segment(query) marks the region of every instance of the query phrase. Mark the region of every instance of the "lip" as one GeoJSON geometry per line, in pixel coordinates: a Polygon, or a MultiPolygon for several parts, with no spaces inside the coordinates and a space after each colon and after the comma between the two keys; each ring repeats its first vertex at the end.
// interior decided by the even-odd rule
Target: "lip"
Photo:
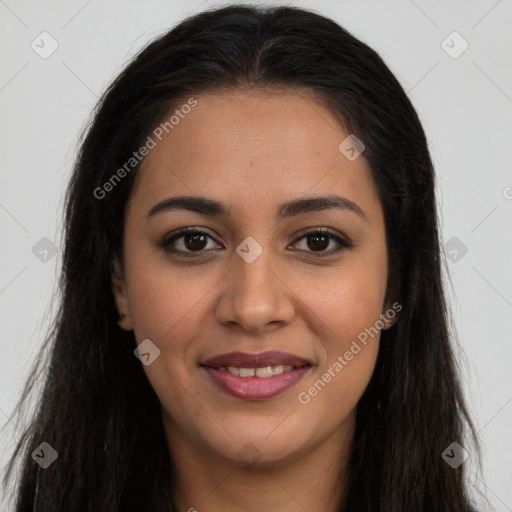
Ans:
{"type": "MultiPolygon", "coordinates": [[[[296,367],[302,367],[311,363],[303,358],[292,354],[278,351],[269,351],[258,354],[253,354],[241,352],[232,352],[218,355],[208,359],[201,363],[201,366],[216,368],[229,366],[243,368],[255,368],[278,365],[290,365],[296,367]]],[[[275,376],[269,378],[275,378],[275,376]]]]}
{"type": "Polygon", "coordinates": [[[217,387],[224,392],[237,398],[248,400],[261,400],[270,398],[280,394],[292,387],[300,380],[304,377],[307,372],[313,368],[308,365],[293,370],[269,377],[261,378],[256,376],[250,377],[242,377],[231,374],[229,371],[223,370],[209,366],[201,366],[201,369],[206,372],[217,387]]]}
{"type": "Polygon", "coordinates": [[[232,396],[247,400],[260,400],[270,398],[284,392],[298,382],[312,367],[311,363],[302,357],[292,354],[279,351],[269,351],[258,354],[247,353],[238,351],[218,355],[204,361],[200,366],[220,390],[232,396]],[[256,377],[242,377],[232,374],[228,371],[218,369],[220,367],[258,368],[276,365],[290,365],[296,367],[292,370],[264,378],[256,377]]]}

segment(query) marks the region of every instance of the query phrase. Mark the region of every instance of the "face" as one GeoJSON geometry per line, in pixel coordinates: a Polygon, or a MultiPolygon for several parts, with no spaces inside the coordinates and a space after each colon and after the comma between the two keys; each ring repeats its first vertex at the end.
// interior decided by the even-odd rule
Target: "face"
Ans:
{"type": "Polygon", "coordinates": [[[196,95],[197,104],[167,132],[160,130],[140,172],[127,208],[124,245],[124,273],[117,269],[112,286],[119,311],[125,315],[120,327],[133,331],[138,345],[145,340],[145,372],[161,403],[163,420],[171,451],[198,450],[202,457],[234,462],[251,459],[253,464],[281,464],[330,444],[336,449],[353,433],[356,406],[372,375],[378,350],[379,335],[361,336],[377,323],[390,304],[385,303],[388,272],[386,237],[382,207],[364,156],[349,160],[338,146],[349,135],[318,102],[304,95],[289,91],[261,91],[196,95]],[[216,203],[193,207],[193,200],[172,205],[165,201],[180,196],[205,197],[216,203]],[[321,208],[305,201],[327,196],[343,198],[336,204],[320,200],[321,208]],[[211,362],[212,357],[242,351],[247,359],[228,358],[211,362]],[[273,354],[259,360],[250,357],[276,351],[293,356],[294,360],[273,354]],[[178,233],[184,227],[198,233],[178,233]],[[295,208],[282,205],[297,201],[295,208]]]}

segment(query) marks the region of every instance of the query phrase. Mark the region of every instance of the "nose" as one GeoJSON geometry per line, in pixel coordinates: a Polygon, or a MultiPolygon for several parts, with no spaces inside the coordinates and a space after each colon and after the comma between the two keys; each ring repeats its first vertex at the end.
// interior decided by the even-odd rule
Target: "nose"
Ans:
{"type": "Polygon", "coordinates": [[[233,327],[237,326],[240,330],[253,335],[264,334],[269,331],[289,323],[295,315],[295,296],[292,290],[293,286],[287,281],[285,273],[279,269],[276,258],[272,258],[271,251],[264,249],[262,253],[253,261],[249,263],[236,253],[233,258],[233,265],[219,285],[222,287],[217,305],[216,317],[219,323],[233,327]]]}

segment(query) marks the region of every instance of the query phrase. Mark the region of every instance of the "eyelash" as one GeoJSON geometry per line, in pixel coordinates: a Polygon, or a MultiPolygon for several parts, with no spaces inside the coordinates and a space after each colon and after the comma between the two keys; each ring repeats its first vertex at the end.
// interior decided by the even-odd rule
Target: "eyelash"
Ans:
{"type": "MultiPolygon", "coordinates": [[[[207,232],[194,228],[183,228],[165,238],[157,245],[166,252],[175,255],[186,257],[197,257],[197,255],[205,251],[204,249],[196,251],[187,251],[177,250],[171,247],[174,242],[188,234],[196,234],[205,235],[210,238],[213,239],[207,232]]],[[[330,230],[326,228],[314,228],[301,234],[300,238],[296,239],[296,244],[309,236],[318,235],[327,235],[333,240],[337,242],[340,246],[338,249],[328,252],[322,251],[318,253],[314,251],[305,251],[312,253],[314,258],[322,258],[334,255],[346,249],[352,248],[353,244],[347,240],[336,235],[330,230]]]]}

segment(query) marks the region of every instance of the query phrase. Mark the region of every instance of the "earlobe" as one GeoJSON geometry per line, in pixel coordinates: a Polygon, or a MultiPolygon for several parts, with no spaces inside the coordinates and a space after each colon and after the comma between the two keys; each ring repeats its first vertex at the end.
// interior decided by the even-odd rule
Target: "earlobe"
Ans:
{"type": "Polygon", "coordinates": [[[112,291],[117,309],[119,313],[119,317],[117,321],[118,325],[124,330],[129,331],[133,329],[130,314],[125,282],[124,275],[121,265],[115,256],[111,263],[111,279],[112,291]]]}
{"type": "Polygon", "coordinates": [[[381,317],[382,321],[383,321],[384,325],[383,329],[386,330],[390,328],[395,325],[398,319],[398,312],[402,309],[398,302],[386,301],[383,310],[381,317]]]}
{"type": "Polygon", "coordinates": [[[394,325],[395,321],[394,319],[390,319],[384,316],[383,320],[384,322],[384,326],[383,330],[387,330],[391,328],[394,325]]]}

